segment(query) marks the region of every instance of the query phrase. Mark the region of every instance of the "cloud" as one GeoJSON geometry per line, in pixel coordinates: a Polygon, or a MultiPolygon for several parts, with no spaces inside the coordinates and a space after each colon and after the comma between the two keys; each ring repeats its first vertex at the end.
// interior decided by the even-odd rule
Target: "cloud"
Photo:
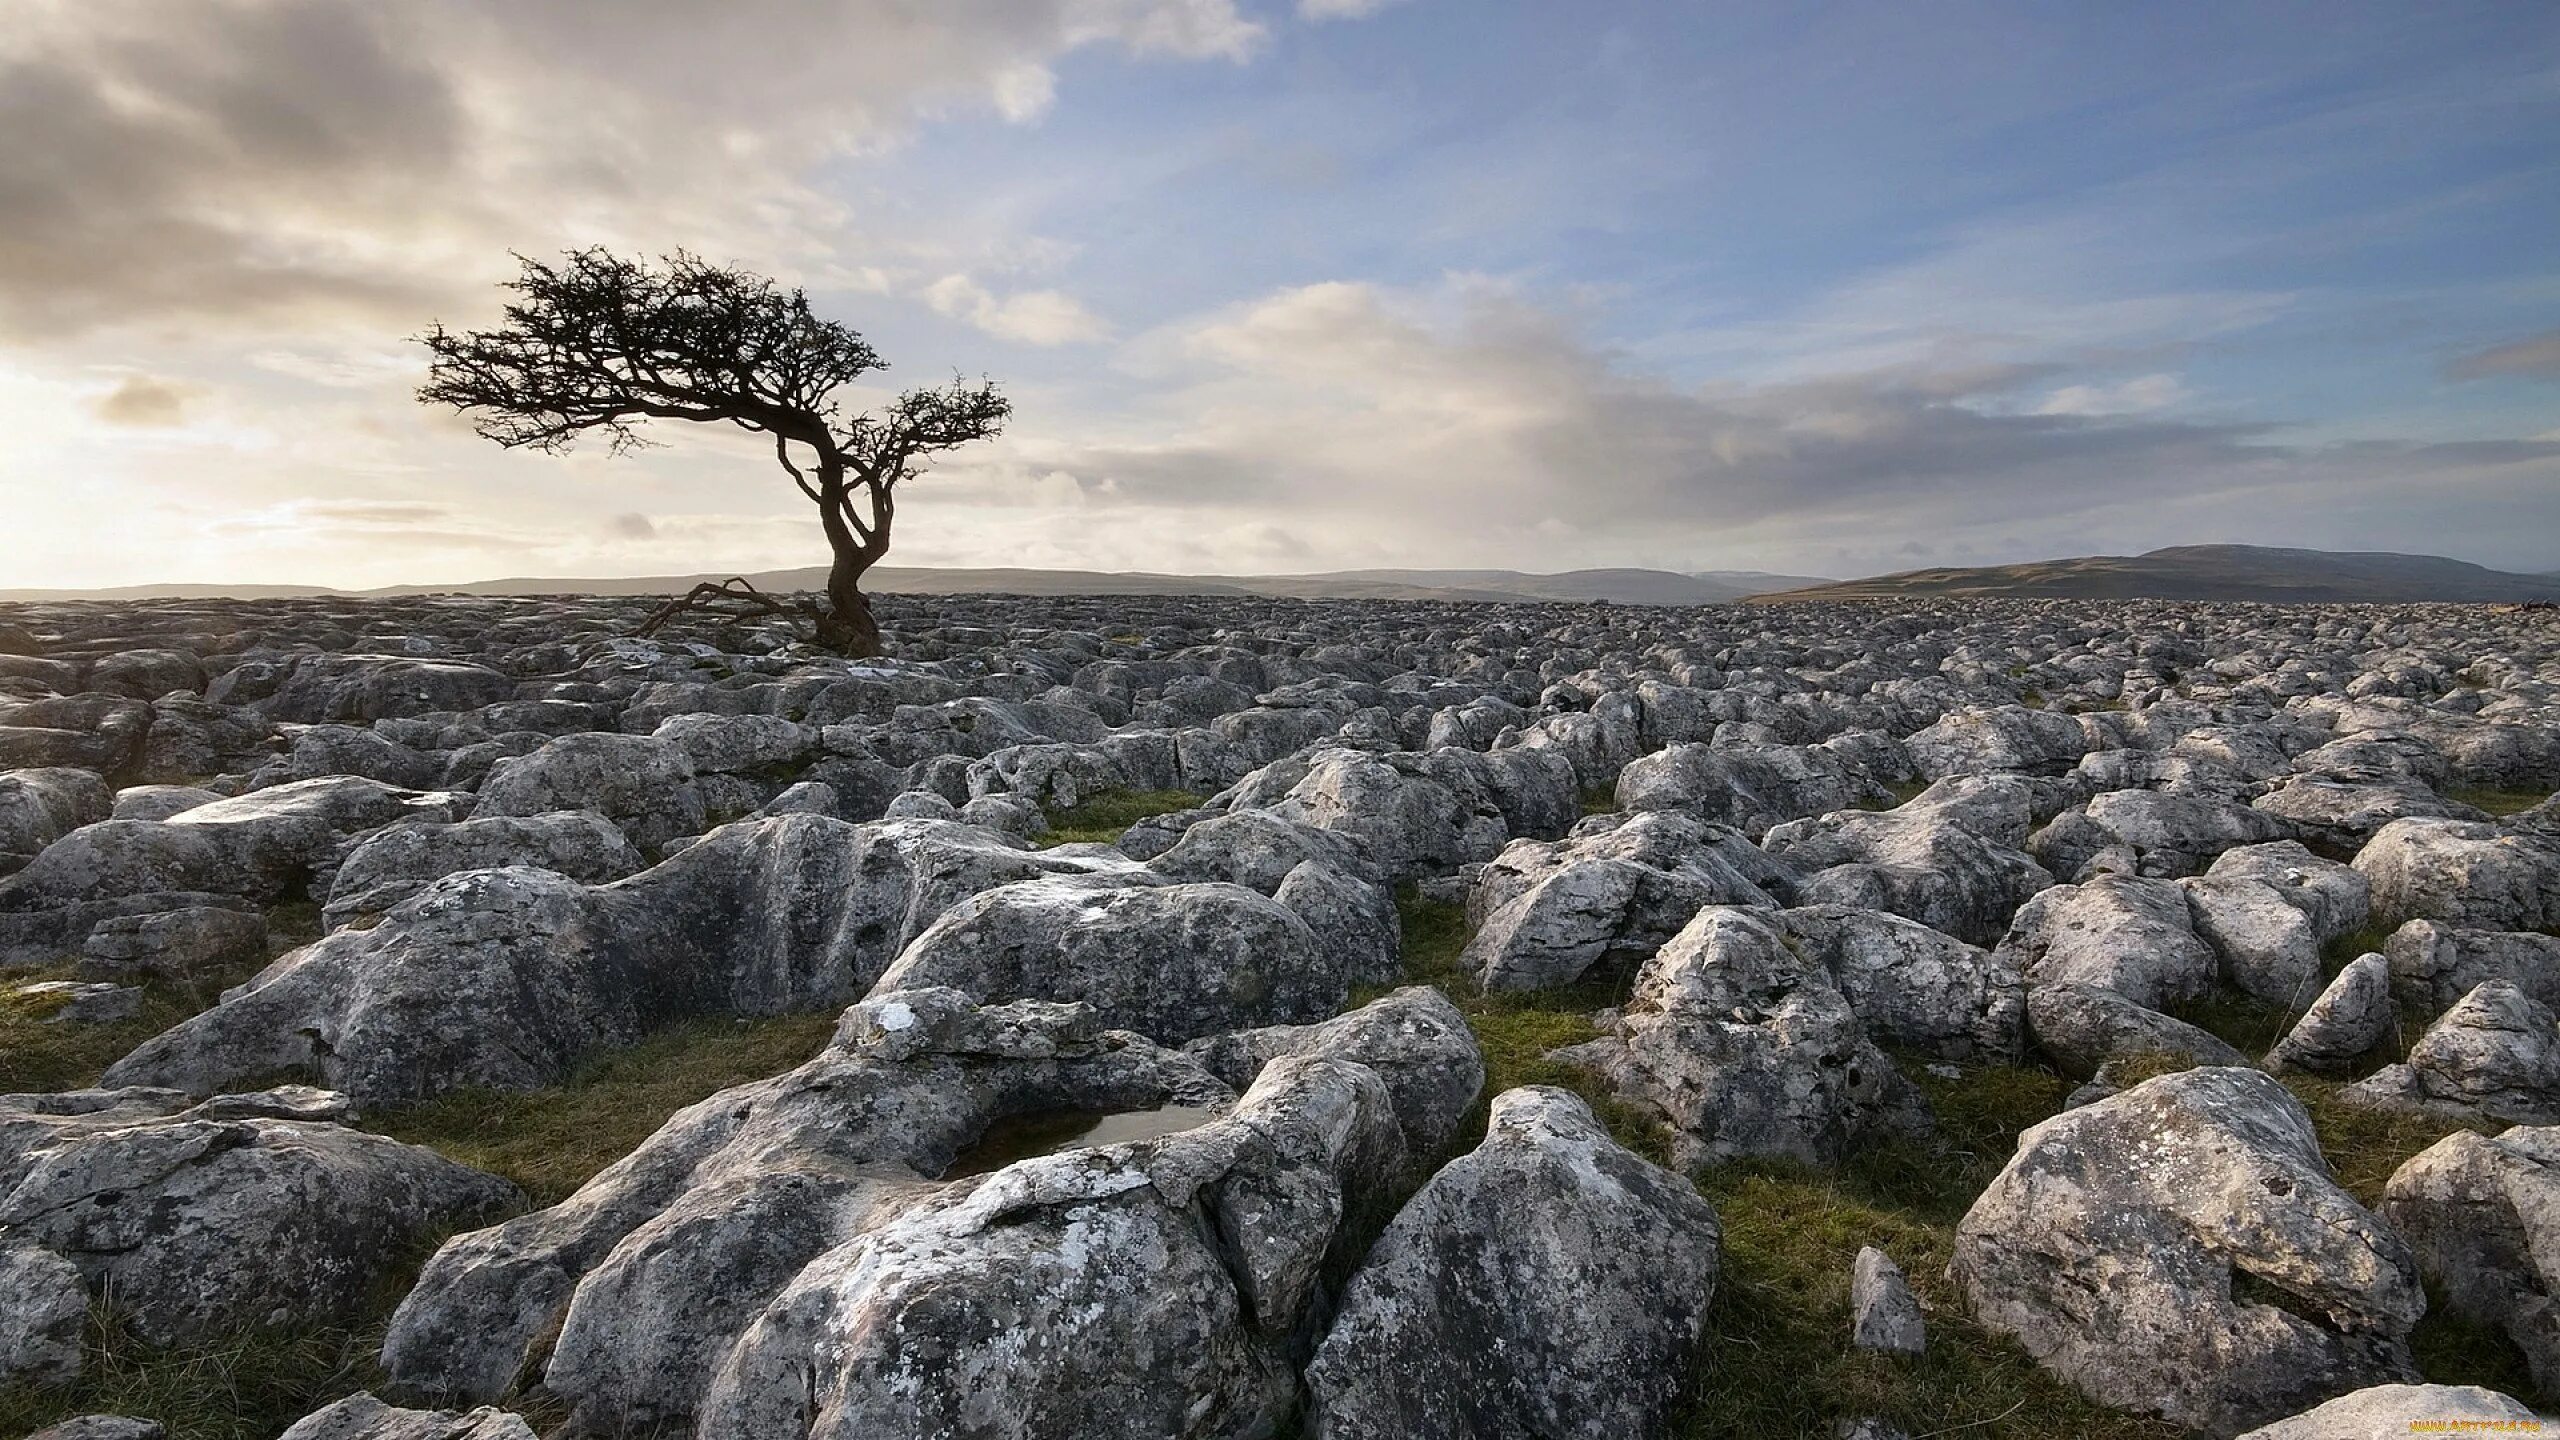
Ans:
{"type": "Polygon", "coordinates": [[[20,6],[0,43],[0,189],[10,221],[0,229],[0,338],[60,337],[145,320],[164,331],[252,315],[299,326],[339,318],[412,326],[507,270],[505,252],[588,243],[687,248],[812,279],[865,276],[864,235],[812,177],[828,158],[894,143],[916,117],[961,105],[1029,120],[1051,103],[1051,61],[1092,45],[1173,60],[1240,60],[1265,33],[1229,0],[958,0],[925,8],[894,0],[735,0],[709,9],[680,0],[458,0],[429,10],[340,0],[137,0],[137,4],[20,6]]]}
{"type": "Polygon", "coordinates": [[[2449,376],[2456,379],[2474,380],[2508,376],[2560,378],[2560,328],[2508,343],[2478,351],[2456,358],[2445,367],[2449,376]]]}
{"type": "Polygon", "coordinates": [[[1070,474],[1104,508],[1242,519],[1277,515],[1332,554],[1349,544],[1391,543],[1444,564],[1538,556],[1540,565],[1754,559],[1741,544],[1802,556],[1825,544],[1881,559],[1917,535],[1945,540],[1953,553],[1986,534],[2109,549],[2071,536],[2151,531],[2179,507],[2228,502],[2228,514],[2304,527],[2428,487],[2487,534],[2555,507],[2531,498],[2560,474],[2560,446],[2533,441],[2328,447],[2291,444],[2267,424],[2155,414],[2185,393],[2172,376],[2063,386],[2021,401],[2021,391],[2058,374],[2053,364],[1968,360],[1835,370],[1778,381],[1680,385],[1589,342],[1569,319],[1507,286],[1463,280],[1422,292],[1337,282],[1290,289],[1138,339],[1131,354],[1166,387],[1141,411],[1075,435],[1026,429],[1006,442],[1024,472],[1070,474]]]}
{"type": "Polygon", "coordinates": [[[937,312],[958,319],[999,338],[1037,346],[1052,346],[1102,340],[1110,334],[1107,326],[1072,297],[1054,290],[1020,291],[1001,299],[966,275],[952,273],[926,287],[922,295],[937,312]]]}
{"type": "Polygon", "coordinates": [[[123,427],[165,428],[179,425],[184,419],[185,393],[167,382],[141,375],[128,375],[112,390],[94,402],[92,409],[98,419],[109,425],[123,427]]]}
{"type": "Polygon", "coordinates": [[[657,527],[647,515],[636,512],[624,512],[611,517],[608,528],[610,533],[617,537],[642,540],[655,539],[658,533],[657,527]]]}
{"type": "Polygon", "coordinates": [[[1364,18],[1398,2],[1398,0],[1299,0],[1297,10],[1300,18],[1312,21],[1364,18]]]}
{"type": "Polygon", "coordinates": [[[2036,413],[2045,415],[2092,416],[2146,413],[2167,408],[2190,398],[2190,393],[2177,377],[2163,372],[2131,378],[2113,385],[2078,384],[2054,389],[2037,408],[2036,413]]]}

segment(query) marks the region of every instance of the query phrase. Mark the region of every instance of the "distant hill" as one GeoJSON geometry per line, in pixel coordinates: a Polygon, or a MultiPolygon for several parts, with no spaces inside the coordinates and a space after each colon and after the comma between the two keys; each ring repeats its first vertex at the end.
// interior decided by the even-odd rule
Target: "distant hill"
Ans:
{"type": "MultiPolygon", "coordinates": [[[[1361,598],[1492,602],[1595,601],[1667,605],[1723,604],[1768,591],[1824,583],[1821,578],[1748,572],[1681,573],[1646,569],[1593,569],[1542,575],[1503,570],[1367,570],[1294,575],[1231,576],[993,568],[963,569],[881,566],[866,576],[865,588],[875,593],[943,594],[1004,593],[1039,595],[1252,595],[1293,598],[1361,598]]],[[[318,586],[165,584],[80,590],[0,589],[0,600],[255,598],[341,594],[383,596],[458,593],[489,595],[578,594],[676,594],[700,582],[728,579],[727,573],[635,577],[520,577],[447,585],[398,586],[347,592],[318,586]]],[[[769,593],[818,589],[825,581],[824,567],[749,573],[747,580],[769,593]]]]}
{"type": "Polygon", "coordinates": [[[2404,602],[2507,602],[2560,599],[2560,575],[2503,572],[2444,557],[2376,552],[2342,552],[2235,545],[2169,547],[2133,556],[2094,556],[2001,566],[1926,569],[1800,588],[1756,597],[1765,602],[1903,598],[1916,596],[2206,600],[2305,603],[2404,602]]]}

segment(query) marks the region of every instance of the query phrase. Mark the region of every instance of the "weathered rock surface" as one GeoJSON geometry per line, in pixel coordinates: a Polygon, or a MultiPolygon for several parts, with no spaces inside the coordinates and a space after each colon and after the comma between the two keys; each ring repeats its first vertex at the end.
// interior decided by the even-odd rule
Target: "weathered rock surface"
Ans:
{"type": "Polygon", "coordinates": [[[1736,831],[1669,810],[1637,814],[1603,833],[1560,841],[1515,840],[1477,873],[1468,903],[1473,932],[1459,961],[1488,990],[1538,989],[1571,984],[1593,970],[1624,970],[1651,954],[1707,905],[1768,905],[1776,902],[1761,882],[1779,883],[1777,870],[1736,831]]]}
{"type": "MultiPolygon", "coordinates": [[[[1893,1064],[2005,1063],[2035,1049],[2076,1076],[2082,1118],[2149,1093],[2136,1075],[2241,1058],[2161,1010],[2252,998],[2304,1014],[2267,1063],[2354,1076],[2429,1017],[2454,1012],[2352,1096],[2482,1125],[2544,1114],[2560,953],[2551,947],[2556,801],[2493,819],[2467,802],[2560,789],[2560,637],[2543,614],[2472,607],[2239,606],[1919,599],[1888,606],[1479,606],[1207,596],[878,598],[891,658],[854,663],[807,648],[780,621],[681,620],[655,641],[626,638],[651,597],[403,597],[0,605],[0,915],[0,988],[106,982],[86,1006],[207,1004],[114,1073],[209,1096],[300,1073],[381,1105],[470,1085],[541,1086],[677,1022],[856,1009],[825,1056],[691,1110],[570,1202],[451,1248],[394,1367],[431,1404],[479,1396],[593,1433],[1271,1434],[1311,1423],[1306,1369],[1387,1206],[1461,1140],[1485,1067],[1451,1001],[1418,989],[1333,1017],[1347,994],[1401,981],[1406,919],[1440,930],[1467,904],[1466,969],[1499,988],[1633,987],[1579,1058],[1672,1131],[1681,1157],[1845,1158],[1925,1123],[1893,1064]],[[1028,848],[1132,791],[1179,792],[1109,845],[1028,848]],[[2320,953],[2376,922],[2399,931],[2324,989],[2320,953]]],[[[2319,1204],[2263,1190],[2292,1124],[2223,1117],[2172,1128],[2188,1193],[2113,1174],[2155,1164],[2149,1140],[2085,1149],[2084,1195],[2027,1215],[2018,1245],[2066,1232],[2081,1275],[2127,1354],[2199,1414],[2276,1371],[2344,1386],[2380,1377],[2404,1284],[2376,1269],[2367,1311],[2286,1267],[2319,1204]],[[2174,1313],[2196,1334],[2171,1359],[2135,1320],[2174,1313]]],[[[1406,1356],[1335,1349],[1345,1375],[1464,1376],[1469,1397],[1583,1390],[1564,1426],[1637,1428],[1667,1364],[1595,1387],[1552,1353],[1532,1365],[1421,1340],[1406,1356]]],[[[38,1262],[0,1316],[0,1352],[53,1345],[90,1283],[38,1262]]],[[[199,1105],[186,1125],[337,1133],[343,1102],[271,1095],[199,1105]]],[[[466,1435],[514,1416],[387,1409],[333,1406],[346,1434],[466,1435]]],[[[223,1215],[222,1283],[270,1270],[279,1221],[223,1215]]],[[[1501,1320],[1586,1358],[1638,1337],[1527,1322],[1529,1301],[1501,1320]]],[[[1465,1237],[1411,1210],[1412,1255],[1451,1257],[1465,1237]]],[[[2336,1215],[2318,1275],[2350,1274],[2359,1220],[2336,1215]]],[[[1606,1184],[1570,1221],[1625,1214],[1606,1184]]],[[[1606,1303],[1659,1298],[1635,1272],[1606,1303]]]]}
{"type": "Polygon", "coordinates": [[[604,884],[644,869],[645,861],[619,828],[592,811],[562,811],[522,816],[485,814],[457,822],[394,825],[374,832],[351,845],[338,865],[323,908],[323,921],[333,929],[361,916],[382,914],[444,876],[472,870],[519,866],[550,870],[586,884],[604,884]]]}
{"type": "Polygon", "coordinates": [[[278,1440],[533,1440],[537,1432],[519,1416],[486,1406],[464,1413],[396,1408],[369,1394],[358,1394],[337,1402],[295,1423],[278,1440]]]}
{"type": "Polygon", "coordinates": [[[1909,1356],[1924,1354],[1927,1345],[1921,1311],[1900,1267],[1879,1249],[1864,1245],[1854,1258],[1851,1283],[1852,1331],[1851,1343],[1855,1348],[1909,1356]]]}
{"type": "Polygon", "coordinates": [[[2436,1385],[2387,1384],[2368,1387],[2320,1404],[2293,1417],[2248,1431],[2239,1440],[2349,1440],[2428,1433],[2514,1433],[2520,1423],[2529,1428],[2540,1424],[2533,1409],[2511,1398],[2480,1387],[2436,1385]]]}
{"type": "Polygon", "coordinates": [[[2219,963],[2212,949],[2192,930],[2187,896],[2172,882],[2109,874],[2083,885],[2059,887],[2037,894],[2022,907],[1999,947],[2032,986],[2072,983],[2112,990],[2139,1005],[2156,1009],[2203,994],[2215,977],[2219,963]]]}
{"type": "Polygon", "coordinates": [[[1604,1440],[1665,1434],[1668,1408],[1699,1338],[1718,1270],[1720,1233],[1714,1210],[1688,1183],[1616,1146],[1579,1099],[1559,1090],[1527,1087],[1495,1097],[1485,1141],[1438,1172],[1401,1210],[1354,1273],[1327,1334],[1306,1370],[1311,1435],[1341,1440],[1441,1437],[1604,1440]]]}
{"type": "Polygon", "coordinates": [[[2381,954],[2367,953],[2346,965],[2265,1058],[2270,1071],[2295,1071],[2325,1075],[2344,1075],[2398,1033],[2399,1013],[2391,992],[2389,962],[2381,954]]]}
{"type": "Polygon", "coordinates": [[[2386,1066],[2342,1092],[2343,1099],[2379,1107],[2422,1111],[2460,1120],[2491,1120],[2530,1124],[2560,1123],[2560,1022],[2550,1008],[2507,981],[2483,981],[2433,1022],[2411,1047],[2405,1062],[2386,1066]]]}
{"type": "Polygon", "coordinates": [[[2436,919],[2460,926],[2494,930],[2543,930],[2560,928],[2560,840],[2479,821],[2403,818],[2385,826],[2355,855],[2355,867],[2370,883],[2373,920],[2392,927],[2412,919],[2436,919]]]}
{"type": "Polygon", "coordinates": [[[2538,1389],[2547,1396],[2560,1392],[2560,1246],[2560,1128],[2514,1127],[2494,1138],[2460,1130],[2403,1163],[2390,1179],[2380,1212],[2412,1246],[2424,1277],[2441,1291],[2444,1308],[2505,1334],[2526,1357],[2538,1389]]]}
{"type": "Polygon", "coordinates": [[[2394,993],[2414,1016],[2429,1017],[2440,1013],[2484,981],[2502,979],[2547,1005],[2560,1006],[2560,936],[2523,932],[2457,928],[2434,920],[2411,920],[2391,933],[2385,945],[2394,993]]]}
{"type": "Polygon", "coordinates": [[[1961,1221],[1950,1271],[1981,1324],[2010,1337],[2097,1400],[2226,1436],[2367,1385],[2406,1378],[2412,1370],[2407,1337],[2426,1306],[2409,1247],[2331,1181],[2308,1115],[2277,1081],[2255,1071],[2209,1067],[2167,1075],[2041,1123],[2021,1135],[2017,1154],[1961,1221]]]}
{"type": "Polygon", "coordinates": [[[547,869],[466,870],[433,883],[368,929],[339,931],[280,960],[214,1007],[141,1046],[110,1070],[111,1083],[165,1085],[202,1094],[254,1077],[301,1071],[366,1103],[419,1098],[470,1085],[520,1089],[552,1083],[582,1056],[701,1014],[774,1015],[838,1005],[871,987],[903,947],[952,905],[982,889],[1022,877],[1128,866],[1017,848],[975,829],[930,821],[892,821],[860,826],[802,814],[729,825],[672,859],[612,886],[585,886],[547,869]]]}
{"type": "Polygon", "coordinates": [[[1094,1435],[1240,1437],[1271,1434],[1298,1401],[1289,1352],[1309,1319],[1326,1266],[1345,1262],[1343,1218],[1379,1201],[1379,1181],[1409,1163],[1389,1098],[1375,1071],[1339,1060],[1290,1057],[1272,1062],[1226,1118],[1161,1139],[1044,1156],[942,1191],[812,1261],[746,1328],[714,1377],[695,1432],[706,1440],[862,1434],[881,1437],[1094,1435]]]}
{"type": "Polygon", "coordinates": [[[513,1187],[426,1150],[329,1122],[343,1103],[315,1091],[223,1096],[199,1106],[169,1091],[126,1089],[0,1098],[0,1251],[35,1250],[71,1263],[92,1295],[110,1296],[135,1333],[156,1344],[205,1343],[256,1327],[352,1320],[401,1250],[514,1201],[513,1187]]]}
{"type": "Polygon", "coordinates": [[[1798,954],[1781,924],[1767,911],[1710,906],[1645,964],[1609,1034],[1557,1055],[1600,1076],[1624,1099],[1659,1115],[1674,1131],[1674,1154],[1686,1165],[1745,1156],[1775,1156],[1832,1164],[1865,1139],[1924,1131],[1928,1113],[1919,1093],[1868,1037],[1858,1015],[1821,965],[1798,954]]]}
{"type": "Polygon", "coordinates": [[[546,1388],[575,1402],[583,1422],[608,1428],[662,1423],[692,1415],[749,1323],[811,1264],[939,1192],[934,1183],[1007,1118],[1063,1112],[1165,1114],[1186,1130],[1210,1123],[1268,1068],[1294,1057],[1342,1067],[1379,1086],[1387,1127],[1443,1136],[1473,1102],[1483,1074],[1472,1039],[1443,998],[1412,990],[1318,1026],[1268,1033],[1218,1067],[1102,1026],[1091,1007],[1028,1001],[982,1008],[954,990],[885,993],[847,1011],[829,1048],[794,1072],[725,1091],[672,1117],[651,1139],[561,1204],[455,1240],[437,1254],[393,1319],[383,1364],[406,1391],[443,1402],[495,1399],[538,1366],[546,1388]]]}

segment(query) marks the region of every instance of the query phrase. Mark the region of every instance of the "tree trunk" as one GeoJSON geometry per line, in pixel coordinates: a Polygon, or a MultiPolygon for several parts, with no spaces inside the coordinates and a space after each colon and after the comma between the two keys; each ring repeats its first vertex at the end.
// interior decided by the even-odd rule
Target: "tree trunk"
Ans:
{"type": "Polygon", "coordinates": [[[817,625],[817,642],[846,656],[858,658],[876,657],[882,653],[877,623],[868,601],[859,588],[860,575],[869,568],[869,559],[858,552],[851,554],[838,553],[831,567],[827,588],[827,612],[817,625]]]}

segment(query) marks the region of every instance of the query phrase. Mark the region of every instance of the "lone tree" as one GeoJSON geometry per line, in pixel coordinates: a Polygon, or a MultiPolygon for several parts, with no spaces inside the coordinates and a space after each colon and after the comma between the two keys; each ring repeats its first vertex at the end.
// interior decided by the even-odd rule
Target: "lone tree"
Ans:
{"type": "Polygon", "coordinates": [[[564,453],[587,431],[603,432],[616,454],[649,444],[633,427],[649,418],[724,423],[773,437],[775,459],[818,512],[833,554],[823,605],[765,596],[741,579],[696,588],[652,617],[644,633],[688,607],[736,615],[797,615],[812,622],[817,643],[850,655],[879,654],[878,628],[859,581],[889,548],[897,487],[938,453],[998,434],[1012,407],[989,381],[909,390],[881,411],[846,415],[837,392],[887,362],[851,327],[814,316],[804,291],[681,253],[653,265],[589,248],[568,254],[556,265],[525,257],[500,329],[454,333],[439,323],[419,338],[433,357],[419,400],[474,414],[477,433],[505,447],[564,453]]]}

